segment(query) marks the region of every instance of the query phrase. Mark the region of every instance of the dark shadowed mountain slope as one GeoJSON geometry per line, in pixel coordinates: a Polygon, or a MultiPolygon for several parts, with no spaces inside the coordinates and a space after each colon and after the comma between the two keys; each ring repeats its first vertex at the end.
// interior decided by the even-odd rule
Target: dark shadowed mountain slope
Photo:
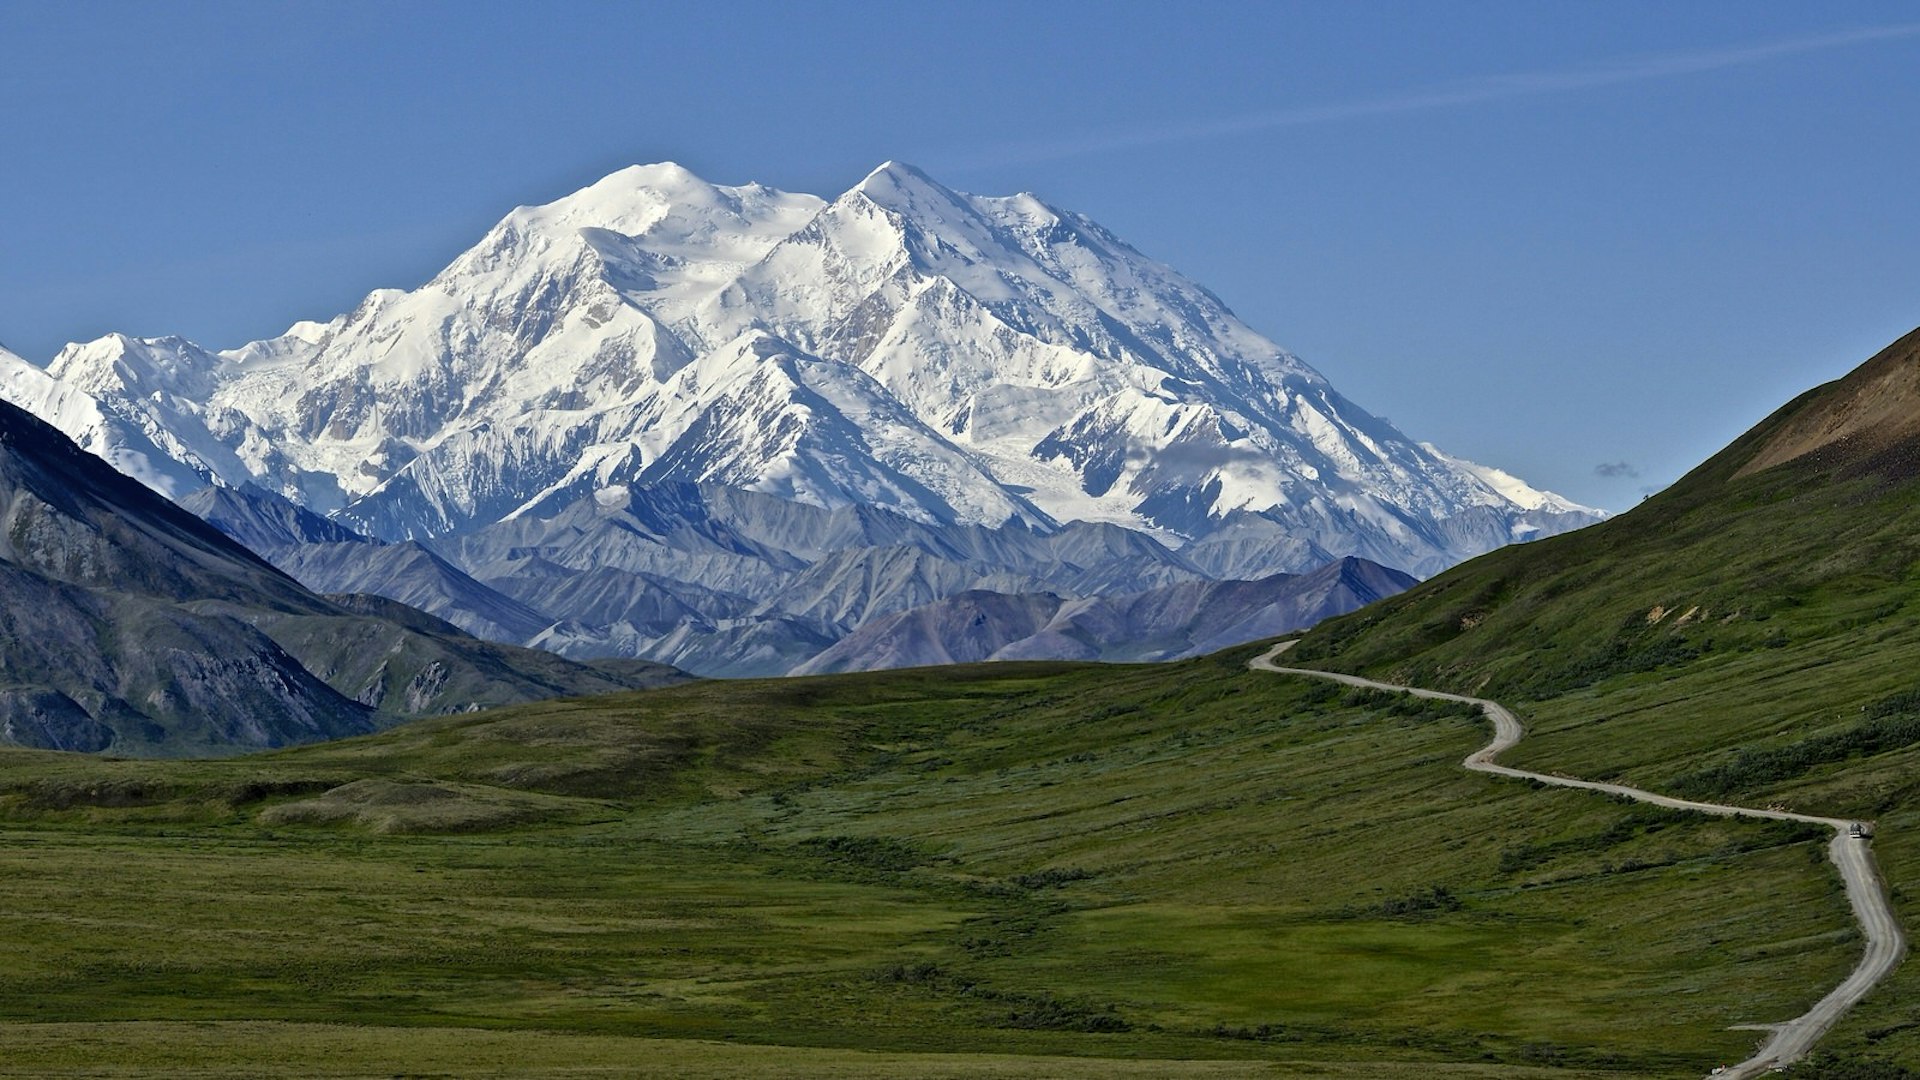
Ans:
{"type": "Polygon", "coordinates": [[[325,605],[273,567],[208,524],[80,449],[57,430],[14,406],[0,406],[0,560],[74,586],[110,588],[117,592],[176,602],[234,599],[259,607],[296,611],[321,609],[325,605]]]}
{"type": "Polygon", "coordinates": [[[1049,593],[1014,595],[983,591],[967,592],[872,620],[796,670],[797,675],[990,660],[1080,659],[1159,660],[1191,656],[1306,627],[1332,615],[1347,612],[1415,584],[1411,577],[1357,558],[1347,558],[1305,575],[1276,575],[1257,581],[1183,582],[1122,596],[1068,599],[1049,593]]]}
{"type": "MultiPolygon", "coordinates": [[[[1227,644],[1307,624],[1306,612],[1344,612],[1392,589],[1355,591],[1272,606],[1270,583],[1215,581],[1185,556],[1146,534],[1109,523],[1075,522],[1046,531],[1013,525],[927,524],[872,506],[825,508],[719,485],[670,482],[560,501],[470,534],[431,542],[366,540],[258,488],[194,493],[186,502],[313,591],[370,593],[419,607],[483,639],[537,646],[574,659],[641,657],[717,677],[784,675],[863,626],[890,615],[970,592],[1048,597],[1070,605],[1078,636],[1024,645],[1036,654],[1138,659],[1185,655],[1201,640],[1227,644]],[[1236,597],[1256,598],[1250,610],[1237,606],[1236,597]]],[[[1262,532],[1252,547],[1234,554],[1234,568],[1244,571],[1271,555],[1272,536],[1262,532]]],[[[965,645],[952,656],[977,658],[965,645]]],[[[940,654],[909,646],[912,656],[940,654]]]]}
{"type": "Polygon", "coordinates": [[[210,486],[181,497],[178,504],[255,552],[304,543],[374,543],[371,539],[264,489],[248,485],[240,488],[210,486]]]}
{"type": "Polygon", "coordinates": [[[64,435],[10,405],[0,404],[0,603],[0,740],[51,749],[140,751],[218,745],[267,746],[364,733],[377,727],[373,713],[324,684],[249,622],[211,607],[267,615],[316,616],[330,606],[203,522],[74,446],[64,435]]]}
{"type": "Polygon", "coordinates": [[[484,585],[415,542],[378,545],[355,543],[310,543],[265,551],[275,564],[315,591],[330,593],[361,593],[382,596],[433,613],[468,633],[487,640],[523,644],[553,623],[552,617],[484,585]]]}
{"type": "Polygon", "coordinates": [[[214,486],[181,498],[180,504],[315,592],[326,594],[371,594],[430,612],[464,632],[488,640],[520,645],[540,633],[556,620],[485,585],[415,542],[387,543],[364,536],[254,485],[237,489],[214,486]]]}
{"type": "Polygon", "coordinates": [[[83,451],[55,429],[10,405],[0,405],[0,740],[45,748],[142,754],[176,754],[311,741],[371,731],[395,718],[642,685],[674,674],[663,667],[644,672],[600,670],[537,652],[482,643],[444,625],[398,620],[365,605],[344,605],[311,592],[219,531],[83,451]]]}

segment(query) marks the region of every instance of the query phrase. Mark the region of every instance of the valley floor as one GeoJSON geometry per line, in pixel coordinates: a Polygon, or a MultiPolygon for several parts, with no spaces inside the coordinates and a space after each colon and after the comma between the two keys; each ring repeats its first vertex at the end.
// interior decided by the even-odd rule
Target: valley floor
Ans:
{"type": "Polygon", "coordinates": [[[0,754],[0,1020],[9,1026],[1,1073],[52,1075],[290,1075],[1032,1075],[1693,1077],[1747,1055],[1756,1035],[1732,1027],[1796,1015],[1849,969],[1860,945],[1818,836],[1792,824],[1714,820],[1464,773],[1457,763],[1486,739],[1473,710],[1247,673],[1241,650],[1172,666],[1005,665],[754,683],[711,683],[422,722],[378,736],[239,759],[141,763],[22,752],[0,754]]]}

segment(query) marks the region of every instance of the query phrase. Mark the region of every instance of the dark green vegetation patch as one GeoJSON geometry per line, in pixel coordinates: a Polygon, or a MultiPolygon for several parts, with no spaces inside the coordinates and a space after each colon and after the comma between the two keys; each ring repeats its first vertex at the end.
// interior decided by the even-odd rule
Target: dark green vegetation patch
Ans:
{"type": "Polygon", "coordinates": [[[1920,692],[1908,691],[1880,699],[1861,708],[1867,719],[1836,731],[1827,731],[1777,746],[1742,747],[1730,759],[1674,778],[1672,786],[1676,793],[1698,797],[1709,797],[1762,788],[1802,777],[1819,766],[1901,750],[1920,743],[1920,692]]]}

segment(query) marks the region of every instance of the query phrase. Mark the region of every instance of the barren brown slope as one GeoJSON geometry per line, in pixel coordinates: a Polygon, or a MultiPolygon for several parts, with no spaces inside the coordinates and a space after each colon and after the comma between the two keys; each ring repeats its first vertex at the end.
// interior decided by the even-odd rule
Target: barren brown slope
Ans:
{"type": "Polygon", "coordinates": [[[1777,425],[1752,456],[1734,475],[1735,479],[1821,451],[1841,459],[1869,458],[1920,438],[1920,330],[1914,330],[1841,379],[1816,389],[1776,414],[1777,425]]]}

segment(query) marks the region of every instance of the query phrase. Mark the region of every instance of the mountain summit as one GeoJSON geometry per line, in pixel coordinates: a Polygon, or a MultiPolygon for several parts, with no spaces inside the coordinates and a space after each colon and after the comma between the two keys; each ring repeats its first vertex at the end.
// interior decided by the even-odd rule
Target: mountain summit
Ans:
{"type": "Polygon", "coordinates": [[[1414,442],[1340,396],[1320,374],[1244,324],[1215,297],[1083,217],[1024,194],[992,199],[952,191],[913,167],[889,161],[833,201],[763,187],[712,185],[675,164],[632,166],[548,205],[517,208],[431,281],[412,291],[381,290],[336,319],[218,353],[176,338],[108,337],[64,349],[45,370],[0,356],[0,391],[168,495],[250,483],[383,539],[451,537],[610,490],[680,482],[743,488],[825,508],[872,505],[926,524],[1051,529],[1075,519],[1143,528],[1202,562],[1256,575],[1309,569],[1351,554],[1424,575],[1492,547],[1585,524],[1602,515],[1414,442]]]}

